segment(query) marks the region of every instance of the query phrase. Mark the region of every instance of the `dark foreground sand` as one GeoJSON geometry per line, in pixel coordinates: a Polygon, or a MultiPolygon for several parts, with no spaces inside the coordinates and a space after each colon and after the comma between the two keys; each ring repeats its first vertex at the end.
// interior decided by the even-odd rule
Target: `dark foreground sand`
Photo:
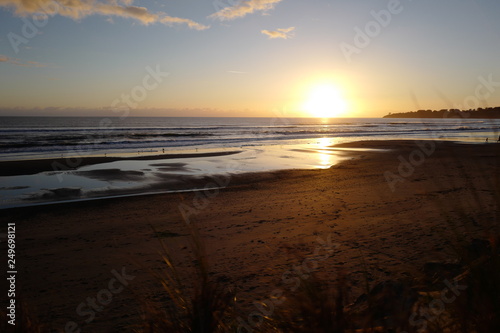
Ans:
{"type": "MultiPolygon", "coordinates": [[[[390,152],[359,152],[351,159],[326,170],[301,170],[254,174],[206,180],[228,186],[223,190],[204,193],[166,194],[7,210],[1,211],[2,225],[15,221],[17,234],[18,300],[24,300],[40,320],[61,331],[70,320],[89,332],[126,332],[138,321],[140,301],[162,299],[161,289],[148,270],[162,267],[159,243],[150,225],[158,230],[174,255],[182,272],[190,272],[194,260],[189,255],[189,231],[184,218],[198,228],[211,264],[212,276],[236,291],[243,315],[254,311],[253,302],[266,300],[278,288],[285,296],[291,293],[293,278],[305,272],[299,267],[304,263],[327,281],[334,283],[340,272],[346,273],[353,299],[363,291],[366,280],[371,284],[390,279],[418,280],[422,275],[421,266],[428,261],[444,261],[456,258],[454,247],[460,238],[470,239],[484,236],[494,230],[498,232],[499,206],[500,144],[470,145],[428,141],[426,146],[419,147],[414,141],[387,142],[369,141],[349,144],[342,147],[392,148],[390,152]],[[97,297],[102,301],[94,319],[86,307],[77,308],[97,297]],[[127,286],[122,291],[117,274],[127,286]]],[[[4,254],[6,249],[3,240],[0,247],[4,254]]]]}

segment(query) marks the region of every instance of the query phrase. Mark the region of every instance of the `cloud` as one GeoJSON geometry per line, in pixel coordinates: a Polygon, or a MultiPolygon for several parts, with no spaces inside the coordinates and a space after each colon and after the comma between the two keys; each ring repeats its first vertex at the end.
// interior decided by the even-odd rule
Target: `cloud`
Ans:
{"type": "Polygon", "coordinates": [[[281,0],[241,0],[235,6],[226,7],[211,15],[209,17],[213,19],[217,19],[221,21],[227,20],[231,20],[251,14],[257,11],[267,12],[275,7],[281,0]]]}
{"type": "Polygon", "coordinates": [[[274,31],[267,30],[263,30],[260,32],[266,35],[271,39],[280,38],[287,39],[292,38],[294,37],[294,33],[295,27],[291,27],[287,28],[281,28],[274,31]]]}
{"type": "Polygon", "coordinates": [[[160,22],[166,25],[171,26],[175,24],[186,24],[189,28],[197,30],[204,30],[209,28],[209,26],[206,26],[193,21],[189,19],[174,17],[169,16],[165,16],[160,19],[160,22]]]}
{"type": "Polygon", "coordinates": [[[34,14],[40,14],[53,16],[58,15],[78,20],[91,15],[101,15],[109,17],[107,18],[119,17],[137,20],[142,24],[147,25],[159,22],[169,26],[176,24],[187,25],[189,28],[197,30],[204,30],[210,27],[188,19],[172,17],[162,12],[155,13],[151,12],[145,7],[133,6],[133,0],[61,0],[57,1],[51,0],[0,0],[0,7],[7,7],[13,9],[16,15],[23,16],[34,14]]]}
{"type": "Polygon", "coordinates": [[[31,61],[23,61],[19,59],[14,58],[3,55],[0,54],[0,63],[5,63],[26,67],[47,67],[47,64],[31,61]]]}

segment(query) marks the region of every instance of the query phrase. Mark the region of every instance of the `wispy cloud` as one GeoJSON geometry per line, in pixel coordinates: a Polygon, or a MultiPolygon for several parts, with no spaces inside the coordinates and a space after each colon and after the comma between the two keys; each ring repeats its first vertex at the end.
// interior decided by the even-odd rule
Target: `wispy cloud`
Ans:
{"type": "Polygon", "coordinates": [[[0,7],[5,7],[12,8],[16,15],[23,16],[31,14],[40,13],[47,15],[59,15],[78,20],[91,15],[101,15],[109,17],[119,17],[133,19],[145,25],[156,23],[162,23],[169,26],[178,24],[187,26],[192,29],[199,30],[204,30],[210,27],[185,18],[172,17],[162,12],[155,13],[150,11],[145,7],[133,6],[133,0],[109,0],[105,1],[91,0],[69,0],[65,1],[43,0],[0,0],[0,7]]]}
{"type": "Polygon", "coordinates": [[[211,15],[209,17],[213,19],[217,19],[222,21],[227,20],[231,20],[251,14],[258,11],[264,12],[264,13],[274,8],[281,0],[242,0],[233,6],[226,7],[211,15]]]}
{"type": "Polygon", "coordinates": [[[229,72],[227,73],[236,74],[248,74],[247,72],[239,71],[230,70],[226,72],[229,72]]]}
{"type": "Polygon", "coordinates": [[[209,26],[203,25],[189,19],[167,16],[163,16],[159,21],[164,24],[170,26],[172,26],[176,24],[184,24],[188,26],[189,28],[197,30],[204,30],[209,28],[209,26]]]}
{"type": "Polygon", "coordinates": [[[287,28],[281,28],[274,31],[267,30],[263,30],[260,32],[266,35],[271,39],[279,38],[286,39],[292,38],[294,37],[294,33],[295,27],[291,27],[287,28]]]}
{"type": "Polygon", "coordinates": [[[0,63],[6,63],[19,66],[28,67],[46,67],[49,65],[41,63],[33,61],[23,61],[19,59],[10,57],[3,55],[0,54],[0,63]]]}

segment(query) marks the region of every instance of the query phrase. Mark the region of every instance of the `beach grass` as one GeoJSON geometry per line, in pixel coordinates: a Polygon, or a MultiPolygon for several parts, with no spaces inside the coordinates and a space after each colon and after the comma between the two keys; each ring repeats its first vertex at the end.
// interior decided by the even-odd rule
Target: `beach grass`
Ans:
{"type": "MultiPolygon", "coordinates": [[[[165,306],[153,304],[143,298],[142,323],[136,331],[153,333],[168,332],[198,332],[202,333],[229,332],[232,323],[226,319],[233,317],[235,295],[227,287],[220,284],[211,277],[209,265],[204,246],[196,230],[191,226],[191,246],[195,264],[189,276],[185,276],[176,266],[172,258],[170,249],[162,238],[159,239],[163,269],[159,271],[149,270],[161,286],[169,301],[165,306]]],[[[153,229],[155,234],[159,237],[176,237],[180,234],[168,232],[159,232],[153,229]]]]}
{"type": "Polygon", "coordinates": [[[331,285],[329,276],[320,277],[314,273],[302,278],[296,292],[272,304],[265,302],[259,304],[260,316],[251,324],[240,325],[246,314],[236,307],[235,294],[228,286],[213,281],[210,277],[210,266],[203,250],[203,243],[196,232],[191,235],[196,262],[193,284],[188,286],[178,268],[174,265],[165,242],[161,240],[164,265],[163,273],[155,275],[168,297],[170,305],[160,306],[149,303],[143,309],[143,322],[137,332],[185,332],[206,333],[219,332],[342,333],[393,332],[420,333],[425,332],[476,333],[499,332],[500,322],[500,260],[498,244],[499,236],[493,235],[488,239],[478,240],[457,246],[462,254],[462,270],[450,281],[444,279],[450,290],[446,290],[452,297],[452,301],[442,302],[444,292],[437,292],[442,286],[431,281],[427,286],[416,286],[407,281],[386,281],[370,288],[366,280],[367,292],[350,305],[347,301],[349,290],[345,272],[341,274],[336,283],[331,285]],[[444,308],[440,309],[436,301],[440,301],[444,308]]]}

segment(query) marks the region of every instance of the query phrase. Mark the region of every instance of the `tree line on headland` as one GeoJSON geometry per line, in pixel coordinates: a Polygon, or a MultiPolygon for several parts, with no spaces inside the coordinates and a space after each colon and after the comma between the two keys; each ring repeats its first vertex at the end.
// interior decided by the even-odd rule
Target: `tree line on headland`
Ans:
{"type": "Polygon", "coordinates": [[[482,108],[465,110],[453,109],[429,110],[422,110],[406,112],[396,113],[390,113],[382,118],[470,118],[493,119],[500,119],[500,107],[489,107],[487,108],[482,108]]]}

